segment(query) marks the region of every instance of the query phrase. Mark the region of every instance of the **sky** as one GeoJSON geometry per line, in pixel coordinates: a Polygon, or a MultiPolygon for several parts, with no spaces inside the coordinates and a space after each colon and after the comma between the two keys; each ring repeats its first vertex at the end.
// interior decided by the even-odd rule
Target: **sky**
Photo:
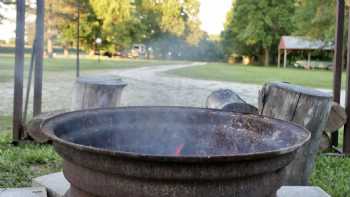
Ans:
{"type": "Polygon", "coordinates": [[[232,5],[232,0],[200,0],[201,5],[200,12],[200,17],[202,24],[202,29],[210,34],[219,34],[223,30],[226,17],[227,13],[231,7],[232,5]]]}
{"type": "MultiPolygon", "coordinates": [[[[223,30],[227,12],[228,12],[232,4],[232,0],[200,0],[201,5],[200,10],[200,19],[202,24],[201,28],[210,34],[219,34],[223,30]]],[[[15,15],[16,15],[14,6],[9,8],[0,10],[5,15],[11,19],[3,21],[3,24],[0,24],[0,40],[7,40],[15,37],[15,15]]]]}
{"type": "Polygon", "coordinates": [[[11,6],[3,6],[5,7],[1,9],[1,13],[5,16],[9,18],[9,20],[3,20],[1,25],[0,23],[0,40],[7,40],[15,37],[15,32],[14,34],[15,28],[15,18],[16,16],[15,7],[11,6]]]}

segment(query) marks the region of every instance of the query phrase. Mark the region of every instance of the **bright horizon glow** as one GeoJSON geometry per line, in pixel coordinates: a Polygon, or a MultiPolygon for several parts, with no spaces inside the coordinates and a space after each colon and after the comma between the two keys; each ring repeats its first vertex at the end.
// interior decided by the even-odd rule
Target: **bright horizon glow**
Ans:
{"type": "Polygon", "coordinates": [[[226,19],[226,16],[232,5],[232,0],[200,0],[201,5],[200,10],[200,14],[199,14],[202,24],[201,28],[209,34],[213,34],[217,35],[221,33],[221,32],[224,28],[224,24],[226,19]]]}
{"type": "Polygon", "coordinates": [[[15,20],[16,17],[15,6],[10,6],[6,5],[2,7],[1,12],[4,16],[8,18],[9,19],[4,19],[0,25],[1,32],[0,35],[0,40],[9,40],[15,38],[15,31],[16,27],[15,20]]]}

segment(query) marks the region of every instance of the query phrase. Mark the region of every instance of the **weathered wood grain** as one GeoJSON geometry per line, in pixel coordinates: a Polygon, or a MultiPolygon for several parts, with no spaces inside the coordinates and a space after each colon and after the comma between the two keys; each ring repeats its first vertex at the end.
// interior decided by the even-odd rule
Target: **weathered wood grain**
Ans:
{"type": "Polygon", "coordinates": [[[323,132],[320,143],[319,151],[322,153],[324,152],[328,152],[330,151],[332,146],[331,145],[331,138],[328,133],[324,132],[323,132]]]}
{"type": "Polygon", "coordinates": [[[347,115],[345,110],[342,106],[335,102],[333,102],[332,105],[331,110],[326,126],[325,131],[329,133],[336,131],[341,128],[345,125],[347,119],[347,115]]]}
{"type": "Polygon", "coordinates": [[[326,126],[332,103],[332,95],[312,89],[285,83],[266,83],[259,94],[259,111],[261,115],[294,122],[308,129],[312,134],[311,139],[297,154],[296,158],[288,168],[287,172],[286,185],[308,185],[308,180],[312,172],[316,155],[319,149],[322,134],[326,126]]]}
{"type": "Polygon", "coordinates": [[[49,119],[53,117],[61,114],[67,112],[64,110],[60,110],[58,111],[57,111],[42,113],[38,115],[31,119],[25,127],[25,133],[36,142],[39,143],[45,143],[49,142],[49,140],[47,136],[42,133],[41,127],[42,123],[49,119]]]}
{"type": "Polygon", "coordinates": [[[101,77],[79,77],[75,83],[72,100],[72,110],[77,110],[99,108],[103,108],[114,107],[119,106],[123,90],[127,84],[120,79],[114,79],[109,77],[105,77],[101,76],[101,77]]]}
{"type": "Polygon", "coordinates": [[[235,92],[231,90],[227,89],[220,89],[211,93],[208,97],[206,103],[206,107],[208,108],[215,109],[219,109],[224,111],[241,113],[245,113],[258,114],[258,112],[257,108],[247,103],[235,92]]]}
{"type": "Polygon", "coordinates": [[[44,34],[45,24],[44,20],[45,16],[45,1],[43,0],[37,0],[37,4],[36,33],[36,38],[35,38],[37,43],[36,48],[36,52],[34,74],[34,83],[33,104],[33,116],[39,115],[42,111],[42,97],[43,75],[43,65],[44,43],[44,34]]]}
{"type": "Polygon", "coordinates": [[[23,112],[23,86],[24,64],[24,48],[25,42],[24,38],[25,34],[25,0],[16,0],[16,9],[17,13],[16,20],[17,20],[16,27],[16,41],[15,54],[14,77],[14,92],[13,115],[13,143],[18,143],[23,136],[23,124],[22,120],[23,112]]]}

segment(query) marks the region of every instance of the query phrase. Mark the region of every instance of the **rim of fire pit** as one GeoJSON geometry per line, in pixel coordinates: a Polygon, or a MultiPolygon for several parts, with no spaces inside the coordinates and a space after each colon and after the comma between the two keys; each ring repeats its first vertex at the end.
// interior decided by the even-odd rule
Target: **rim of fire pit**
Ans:
{"type": "Polygon", "coordinates": [[[108,156],[141,160],[168,162],[215,162],[222,161],[224,162],[229,161],[250,160],[262,158],[269,158],[285,154],[291,153],[299,148],[307,142],[311,137],[311,133],[305,128],[293,122],[272,118],[260,115],[248,114],[232,112],[227,112],[220,110],[214,109],[190,107],[156,106],[146,106],[138,107],[135,106],[131,107],[104,108],[96,109],[91,109],[68,112],[52,117],[43,122],[40,127],[43,133],[55,143],[58,143],[72,148],[78,150],[108,156]],[[271,120],[281,123],[288,124],[305,133],[306,137],[293,145],[269,151],[265,151],[250,153],[243,153],[220,155],[207,156],[193,155],[186,156],[166,155],[156,155],[122,151],[111,150],[78,144],[68,141],[56,136],[52,127],[48,123],[63,116],[89,112],[93,112],[114,111],[119,109],[121,110],[126,109],[166,109],[205,110],[209,112],[217,112],[229,114],[247,116],[271,120]]]}

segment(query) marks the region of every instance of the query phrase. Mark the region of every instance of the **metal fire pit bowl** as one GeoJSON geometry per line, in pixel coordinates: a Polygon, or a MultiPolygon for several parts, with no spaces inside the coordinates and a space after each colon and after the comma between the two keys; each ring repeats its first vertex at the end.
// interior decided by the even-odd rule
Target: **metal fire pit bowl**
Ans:
{"type": "Polygon", "coordinates": [[[71,197],[244,197],[273,197],[283,182],[285,168],[294,158],[295,153],[310,137],[310,133],[303,128],[289,122],[253,115],[246,115],[206,109],[193,108],[161,107],[130,107],[124,108],[89,110],[68,113],[54,117],[43,124],[44,133],[53,140],[54,148],[64,159],[64,175],[72,185],[67,195],[71,197]]]}

